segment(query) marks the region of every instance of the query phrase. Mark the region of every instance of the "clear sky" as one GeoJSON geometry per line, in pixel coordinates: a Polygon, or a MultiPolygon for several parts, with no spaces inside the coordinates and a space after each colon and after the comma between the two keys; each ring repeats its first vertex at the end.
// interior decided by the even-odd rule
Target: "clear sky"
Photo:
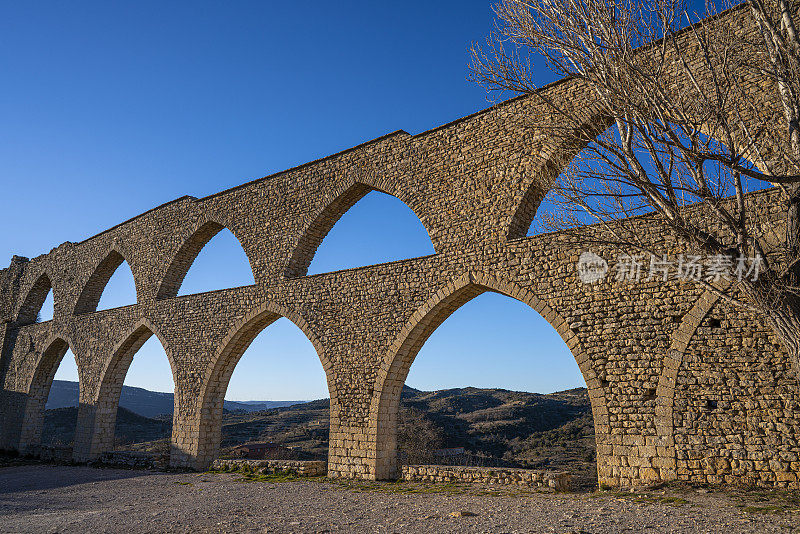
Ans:
{"type": "MultiPolygon", "coordinates": [[[[467,81],[470,41],[483,40],[493,25],[489,1],[442,0],[435,2],[129,2],[0,2],[0,69],[4,74],[0,99],[0,173],[3,193],[0,202],[5,231],[0,233],[0,259],[6,264],[13,254],[35,257],[66,241],[79,241],[149,209],[186,194],[201,197],[350,147],[398,129],[418,133],[491,105],[483,88],[467,81]]],[[[428,390],[470,385],[546,392],[584,385],[576,364],[556,332],[535,312],[508,297],[484,295],[460,309],[433,334],[412,367],[408,384],[428,390]]],[[[373,192],[349,211],[324,241],[310,269],[316,273],[432,253],[431,243],[417,218],[402,202],[373,192]],[[382,237],[388,232],[397,237],[389,244],[382,237]]],[[[238,365],[228,392],[229,400],[308,399],[328,396],[323,373],[312,346],[298,329],[284,318],[263,331],[238,365]]],[[[246,258],[232,234],[223,232],[204,249],[180,290],[182,294],[253,283],[246,258]]],[[[170,369],[155,337],[135,357],[125,384],[163,391],[172,391],[170,369]]],[[[132,278],[124,263],[105,291],[100,309],[135,302],[132,278]]],[[[71,356],[64,359],[57,378],[77,379],[71,356]]],[[[541,84],[552,81],[552,74],[541,71],[541,84]]]]}

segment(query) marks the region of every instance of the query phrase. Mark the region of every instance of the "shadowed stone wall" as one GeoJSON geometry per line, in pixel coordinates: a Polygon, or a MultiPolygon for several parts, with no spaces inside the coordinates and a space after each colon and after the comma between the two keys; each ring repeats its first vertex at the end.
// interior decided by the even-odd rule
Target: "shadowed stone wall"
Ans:
{"type": "MultiPolygon", "coordinates": [[[[553,179],[574,154],[538,132],[525,119],[546,112],[538,97],[521,97],[413,137],[402,130],[334,155],[202,199],[182,197],[79,243],[66,243],[32,260],[16,257],[0,274],[0,448],[34,451],[40,440],[42,412],[54,373],[68,347],[75,353],[80,379],[80,404],[74,451],[75,460],[94,460],[111,447],[121,386],[134,354],[154,334],[167,352],[176,385],[171,465],[201,468],[209,466],[218,453],[223,399],[235,365],[258,333],[281,316],[293,321],[313,343],[326,373],[331,400],[328,473],[332,477],[397,478],[396,439],[399,394],[412,362],[425,340],[457,308],[486,290],[504,294],[530,305],[556,329],[574,354],[588,388],[595,422],[599,481],[613,486],[677,479],[699,482],[741,482],[798,487],[800,419],[798,383],[790,362],[760,319],[727,308],[693,285],[673,280],[626,284],[609,278],[589,286],[578,282],[575,265],[585,245],[571,232],[524,237],[539,203],[553,179]],[[427,230],[436,252],[430,256],[311,276],[305,274],[318,246],[331,227],[356,202],[373,189],[396,196],[415,212],[427,230]],[[256,285],[177,297],[183,278],[202,247],[224,227],[241,242],[253,270],[256,285]],[[130,265],[137,288],[136,305],[95,312],[104,285],[123,261],[130,265]],[[51,287],[55,303],[54,320],[36,324],[35,318],[51,287]]],[[[577,81],[565,80],[541,89],[551,100],[591,110],[591,95],[577,81]]],[[[782,209],[775,191],[765,191],[747,199],[764,215],[765,227],[780,225],[782,209]]],[[[655,246],[673,255],[682,252],[680,245],[642,218],[655,246]]],[[[621,252],[605,246],[593,249],[609,261],[621,252]]],[[[747,12],[736,11],[731,20],[745,28],[747,12]]],[[[603,122],[587,112],[587,121],[603,122]]]]}

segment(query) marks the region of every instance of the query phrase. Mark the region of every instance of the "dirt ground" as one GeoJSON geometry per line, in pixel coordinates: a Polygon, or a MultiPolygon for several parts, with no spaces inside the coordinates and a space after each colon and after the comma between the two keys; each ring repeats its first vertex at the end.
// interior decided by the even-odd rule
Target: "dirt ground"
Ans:
{"type": "Polygon", "coordinates": [[[0,468],[0,531],[45,533],[66,532],[96,533],[109,532],[449,532],[664,533],[800,532],[800,495],[782,492],[736,492],[680,487],[636,493],[608,492],[557,494],[488,487],[397,483],[338,482],[222,473],[173,473],[44,465],[25,465],[0,468]]]}

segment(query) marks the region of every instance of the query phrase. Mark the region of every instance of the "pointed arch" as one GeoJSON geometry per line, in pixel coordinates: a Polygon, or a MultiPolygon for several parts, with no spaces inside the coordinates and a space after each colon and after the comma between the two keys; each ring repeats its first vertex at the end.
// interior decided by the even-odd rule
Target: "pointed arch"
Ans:
{"type": "MultiPolygon", "coordinates": [[[[290,278],[305,276],[318,249],[324,239],[339,220],[359,201],[370,192],[376,191],[393,196],[377,183],[370,185],[362,181],[354,181],[347,186],[330,202],[319,212],[304,221],[302,234],[295,247],[284,271],[285,276],[290,278]]],[[[415,214],[422,224],[430,240],[430,233],[416,212],[406,204],[415,214]]]]}
{"type": "Polygon", "coordinates": [[[126,375],[136,353],[154,335],[159,339],[167,356],[172,373],[173,383],[177,383],[176,365],[170,348],[157,328],[145,317],[136,322],[124,335],[112,351],[100,375],[100,381],[92,409],[93,415],[90,419],[90,443],[83,445],[89,449],[81,452],[81,457],[88,459],[96,458],[105,451],[113,449],[116,420],[120,397],[126,375]]]}
{"type": "Polygon", "coordinates": [[[42,438],[42,431],[44,419],[45,408],[53,381],[60,364],[68,350],[73,346],[68,337],[62,334],[50,335],[44,345],[45,349],[41,354],[28,389],[19,442],[19,450],[24,453],[32,453],[40,446],[42,438]]]}
{"type": "Polygon", "coordinates": [[[45,270],[36,279],[36,280],[28,291],[24,300],[17,313],[17,324],[21,326],[35,323],[45,301],[48,295],[53,289],[52,279],[45,270]]]}
{"type": "Polygon", "coordinates": [[[349,187],[331,202],[324,207],[313,220],[307,222],[303,225],[304,231],[289,260],[285,273],[286,277],[298,277],[306,275],[308,269],[319,246],[338,220],[354,205],[371,191],[371,187],[357,181],[349,187]]]}
{"type": "Polygon", "coordinates": [[[216,458],[220,443],[224,398],[235,367],[250,345],[261,332],[280,318],[286,318],[301,330],[314,347],[325,372],[330,398],[332,414],[337,403],[336,391],[330,373],[332,365],[324,351],[324,347],[306,320],[295,311],[273,303],[266,303],[257,307],[233,326],[221,342],[204,375],[193,423],[194,430],[191,434],[198,440],[184,448],[193,456],[194,468],[205,468],[216,458]]]}
{"type": "MultiPolygon", "coordinates": [[[[80,315],[95,312],[97,308],[103,293],[109,281],[123,262],[130,264],[115,243],[104,258],[98,265],[84,286],[76,303],[74,311],[74,315],[80,315]]],[[[138,301],[139,285],[134,276],[134,283],[138,301]]]]}
{"type": "Polygon", "coordinates": [[[525,238],[537,214],[539,207],[546,196],[551,186],[558,177],[564,166],[562,162],[549,158],[532,177],[514,212],[511,217],[507,233],[508,239],[525,238]]]}
{"type": "Polygon", "coordinates": [[[525,303],[541,315],[559,334],[573,354],[586,383],[591,403],[598,448],[608,434],[608,412],[601,384],[595,373],[591,368],[588,355],[582,347],[577,336],[561,315],[530,291],[512,283],[503,281],[483,273],[469,272],[451,281],[447,286],[440,290],[412,315],[400,332],[384,358],[376,378],[371,406],[369,436],[375,440],[374,470],[370,475],[377,479],[397,478],[396,447],[397,417],[402,389],[411,366],[417,354],[431,334],[457,309],[484,292],[491,291],[505,295],[525,303]]]}
{"type": "MultiPolygon", "coordinates": [[[[568,135],[558,139],[547,148],[543,149],[541,154],[537,161],[541,162],[539,166],[525,173],[527,175],[523,183],[524,190],[516,203],[515,208],[508,220],[507,239],[525,238],[541,203],[544,199],[555,181],[577,155],[588,146],[588,143],[577,143],[568,135]]],[[[589,102],[584,112],[583,124],[576,128],[575,139],[583,139],[587,136],[596,137],[612,126],[613,122],[608,116],[600,113],[589,102]]]]}
{"type": "MultiPolygon", "coordinates": [[[[547,149],[543,149],[538,159],[541,163],[529,172],[523,182],[524,191],[515,205],[515,209],[508,220],[507,236],[509,240],[514,239],[525,238],[534,220],[540,205],[550,190],[553,184],[579,154],[591,144],[590,139],[595,139],[614,126],[614,121],[606,114],[597,109],[596,105],[586,103],[587,107],[582,118],[584,123],[574,129],[574,139],[571,135],[559,136],[558,140],[547,149]]],[[[724,145],[710,123],[704,122],[699,125],[699,130],[702,135],[724,145]]],[[[769,174],[757,154],[743,154],[743,156],[756,166],[760,171],[769,174]]],[[[756,190],[748,187],[748,193],[756,190]]],[[[596,221],[589,220],[589,225],[596,221]]]]}
{"type": "MultiPolygon", "coordinates": [[[[185,241],[173,258],[159,286],[156,297],[157,300],[171,298],[177,296],[181,286],[190,268],[203,248],[220,232],[224,229],[231,229],[215,220],[208,220],[198,226],[185,241]]],[[[245,251],[253,276],[252,261],[245,251]]],[[[241,240],[231,231],[234,236],[241,246],[241,240]]]]}
{"type": "MultiPolygon", "coordinates": [[[[684,359],[686,351],[695,333],[705,318],[720,299],[719,295],[707,289],[702,293],[693,306],[684,316],[670,338],[670,345],[664,357],[663,363],[656,390],[655,424],[657,435],[661,437],[661,443],[666,451],[663,455],[663,460],[670,464],[661,469],[661,477],[668,480],[677,478],[676,468],[677,452],[675,446],[675,427],[674,416],[675,392],[679,370],[684,359]]],[[[729,287],[730,283],[722,280],[718,288],[722,292],[729,287]]]]}

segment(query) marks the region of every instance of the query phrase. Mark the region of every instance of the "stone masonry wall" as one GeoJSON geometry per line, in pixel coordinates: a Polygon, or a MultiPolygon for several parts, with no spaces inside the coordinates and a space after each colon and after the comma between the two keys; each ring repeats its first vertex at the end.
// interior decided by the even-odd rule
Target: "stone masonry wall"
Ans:
{"type": "MultiPolygon", "coordinates": [[[[233,369],[253,338],[281,316],[293,321],[313,343],[326,374],[331,401],[328,475],[377,479],[400,477],[395,455],[399,393],[417,353],[430,334],[458,307],[486,291],[498,292],[527,303],[550,323],[571,350],[587,384],[595,422],[599,479],[607,485],[628,485],[663,480],[747,482],[798,487],[797,379],[760,320],[716,305],[714,298],[694,285],[653,280],[633,285],[609,279],[588,286],[578,282],[574,265],[587,246],[572,232],[524,236],[552,179],[575,153],[536,131],[525,118],[546,111],[538,96],[523,96],[419,135],[397,132],[331,156],[204,198],[182,197],[79,243],[65,243],[32,260],[15,257],[0,277],[0,448],[30,451],[39,447],[44,405],[56,370],[68,347],[75,355],[80,377],[80,404],[73,455],[76,461],[95,461],[111,448],[121,386],[135,352],[154,334],[165,348],[176,384],[170,464],[206,469],[218,455],[223,399],[233,369]],[[360,198],[373,189],[392,194],[412,208],[428,231],[435,255],[311,276],[305,274],[317,247],[334,223],[360,198]],[[185,274],[202,247],[224,227],[240,241],[253,269],[255,285],[176,297],[185,274]],[[137,303],[126,307],[95,311],[106,283],[122,262],[129,263],[136,283],[137,303]],[[36,324],[36,316],[51,288],[55,304],[54,320],[36,324]],[[721,327],[705,328],[707,317],[720,319],[721,327]]],[[[591,110],[592,96],[575,80],[563,80],[541,90],[549,99],[591,110]]],[[[747,198],[769,229],[781,227],[779,193],[770,189],[747,198]]],[[[682,247],[647,219],[640,219],[654,246],[674,255],[682,247]]],[[[596,246],[593,251],[610,260],[621,251],[596,246]]],[[[733,22],[747,28],[746,11],[731,14],[733,22]]],[[[587,121],[602,121],[587,112],[587,121]]]]}
{"type": "Polygon", "coordinates": [[[322,461],[308,460],[259,460],[237,459],[218,459],[213,462],[212,469],[227,471],[249,470],[265,474],[293,474],[310,477],[325,476],[328,472],[326,462],[322,461]]]}
{"type": "Polygon", "coordinates": [[[570,474],[565,472],[522,469],[427,465],[411,465],[402,467],[401,476],[402,480],[425,482],[482,484],[501,485],[510,485],[534,488],[545,488],[560,491],[568,491],[572,488],[570,474]]]}
{"type": "Polygon", "coordinates": [[[675,423],[678,476],[715,483],[744,483],[766,486],[796,487],[800,470],[800,398],[797,375],[785,353],[772,335],[749,313],[733,313],[718,304],[705,317],[689,344],[677,377],[675,423]]]}

